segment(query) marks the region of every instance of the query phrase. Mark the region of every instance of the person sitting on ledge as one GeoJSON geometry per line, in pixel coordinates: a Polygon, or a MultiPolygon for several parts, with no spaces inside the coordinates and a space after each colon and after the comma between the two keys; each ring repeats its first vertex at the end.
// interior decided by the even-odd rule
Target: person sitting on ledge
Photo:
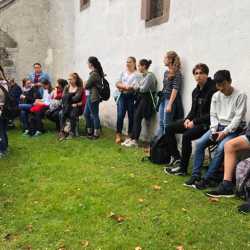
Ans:
{"type": "Polygon", "coordinates": [[[209,128],[210,118],[210,105],[212,96],[216,91],[216,86],[213,80],[208,76],[209,72],[209,69],[207,65],[202,63],[198,63],[193,69],[193,75],[197,84],[195,88],[192,93],[192,106],[190,111],[184,120],[180,120],[169,125],[166,130],[167,141],[169,146],[168,146],[172,159],[170,163],[163,171],[167,174],[179,175],[183,176],[186,175],[190,158],[192,151],[192,141],[197,139],[201,137],[209,128]],[[183,134],[182,139],[181,156],[180,154],[177,145],[175,134],[183,134]]]}
{"type": "Polygon", "coordinates": [[[214,74],[214,80],[219,91],[214,94],[212,98],[210,112],[210,117],[211,123],[210,128],[196,143],[196,147],[193,164],[193,169],[191,178],[184,184],[199,189],[204,189],[213,186],[213,181],[216,172],[219,168],[223,160],[225,143],[239,135],[243,130],[246,124],[245,118],[247,107],[247,96],[243,93],[231,85],[232,82],[230,72],[227,70],[220,70],[214,74]],[[202,179],[200,179],[202,165],[204,160],[205,150],[208,145],[215,143],[218,145],[214,153],[214,156],[208,167],[208,170],[202,179]]]}

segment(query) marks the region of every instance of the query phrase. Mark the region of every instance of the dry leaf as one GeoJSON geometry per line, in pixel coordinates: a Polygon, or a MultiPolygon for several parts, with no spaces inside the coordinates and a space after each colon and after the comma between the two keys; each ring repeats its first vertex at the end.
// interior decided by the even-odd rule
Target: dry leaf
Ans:
{"type": "Polygon", "coordinates": [[[30,245],[25,246],[23,249],[28,250],[32,250],[32,246],[30,245]]]}
{"type": "Polygon", "coordinates": [[[155,185],[154,184],[153,189],[157,191],[162,189],[161,188],[159,185],[155,185]]]}
{"type": "Polygon", "coordinates": [[[126,220],[124,216],[120,215],[117,215],[112,212],[111,211],[110,218],[111,218],[117,222],[120,223],[124,222],[126,220]]]}
{"type": "Polygon", "coordinates": [[[219,202],[219,199],[214,197],[209,197],[209,201],[213,203],[218,202],[219,202]]]}
{"type": "Polygon", "coordinates": [[[26,230],[31,233],[33,231],[33,227],[32,224],[30,224],[26,226],[26,230]]]}
{"type": "Polygon", "coordinates": [[[141,250],[143,249],[139,246],[138,246],[134,249],[137,250],[141,250]]]}
{"type": "Polygon", "coordinates": [[[178,246],[177,245],[176,250],[184,250],[184,248],[181,244],[180,246],[178,246]]]}
{"type": "Polygon", "coordinates": [[[144,201],[144,199],[143,198],[139,198],[138,201],[139,203],[143,203],[144,201]]]}
{"type": "Polygon", "coordinates": [[[9,241],[13,239],[13,235],[9,233],[3,238],[7,241],[9,241]]]}
{"type": "Polygon", "coordinates": [[[187,212],[187,209],[183,208],[182,209],[183,212],[187,212]]]}
{"type": "Polygon", "coordinates": [[[82,247],[87,248],[89,245],[89,241],[85,240],[81,241],[81,243],[82,247]]]}

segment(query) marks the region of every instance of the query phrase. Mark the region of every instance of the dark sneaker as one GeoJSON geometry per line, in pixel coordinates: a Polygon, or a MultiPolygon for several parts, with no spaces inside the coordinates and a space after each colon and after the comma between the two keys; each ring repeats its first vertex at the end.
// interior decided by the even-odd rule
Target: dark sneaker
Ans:
{"type": "Polygon", "coordinates": [[[168,166],[173,166],[171,167],[178,166],[179,166],[181,162],[181,160],[179,159],[173,159],[175,158],[171,159],[170,164],[169,162],[168,166]]]}
{"type": "Polygon", "coordinates": [[[183,185],[188,187],[192,187],[195,188],[196,181],[197,182],[201,181],[200,180],[200,177],[196,176],[191,176],[189,180],[186,181],[183,185]]]}
{"type": "Polygon", "coordinates": [[[177,167],[174,167],[169,170],[169,174],[175,175],[178,176],[186,176],[187,174],[187,172],[183,170],[180,166],[175,166],[177,167]]]}
{"type": "Polygon", "coordinates": [[[206,192],[206,195],[210,197],[214,197],[216,198],[223,197],[230,198],[235,196],[234,193],[233,189],[231,188],[226,188],[224,184],[222,183],[221,183],[216,190],[211,190],[213,191],[206,192]]]}
{"type": "Polygon", "coordinates": [[[209,181],[205,179],[201,179],[201,180],[195,183],[193,187],[197,189],[202,190],[206,189],[210,187],[209,185],[209,181]]]}
{"type": "Polygon", "coordinates": [[[238,211],[241,213],[247,214],[250,213],[250,203],[248,202],[249,203],[244,203],[238,207],[238,211]]]}

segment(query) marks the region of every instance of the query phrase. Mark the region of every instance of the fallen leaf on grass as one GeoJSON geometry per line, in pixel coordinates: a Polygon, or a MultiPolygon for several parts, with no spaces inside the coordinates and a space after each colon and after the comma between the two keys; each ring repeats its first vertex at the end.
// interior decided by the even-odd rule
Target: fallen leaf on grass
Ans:
{"type": "Polygon", "coordinates": [[[209,200],[210,202],[214,203],[219,202],[219,199],[214,197],[210,197],[209,200]]]}
{"type": "Polygon", "coordinates": [[[85,240],[81,241],[81,244],[83,248],[87,248],[89,245],[89,241],[85,240]]]}
{"type": "Polygon", "coordinates": [[[153,188],[155,191],[161,190],[161,187],[158,185],[154,185],[153,188]]]}
{"type": "Polygon", "coordinates": [[[184,250],[184,248],[181,244],[180,246],[178,246],[177,245],[176,250],[184,250]]]}
{"type": "Polygon", "coordinates": [[[141,250],[143,249],[139,246],[138,246],[134,249],[137,250],[141,250]]]}
{"type": "Polygon", "coordinates": [[[33,227],[32,224],[30,224],[26,226],[26,230],[30,233],[33,231],[33,227]]]}
{"type": "Polygon", "coordinates": [[[26,250],[32,250],[32,246],[30,245],[26,245],[28,246],[24,246],[23,249],[26,250]]]}
{"type": "Polygon", "coordinates": [[[138,201],[139,203],[143,203],[144,201],[144,199],[143,198],[139,198],[138,201]]]}
{"type": "Polygon", "coordinates": [[[188,212],[187,209],[183,208],[182,209],[183,212],[188,212]]]}
{"type": "Polygon", "coordinates": [[[125,221],[126,220],[124,216],[115,214],[112,212],[111,212],[109,217],[119,223],[121,223],[125,221]]]}
{"type": "Polygon", "coordinates": [[[13,235],[9,233],[6,235],[5,235],[4,239],[7,241],[11,241],[13,239],[13,235]]]}

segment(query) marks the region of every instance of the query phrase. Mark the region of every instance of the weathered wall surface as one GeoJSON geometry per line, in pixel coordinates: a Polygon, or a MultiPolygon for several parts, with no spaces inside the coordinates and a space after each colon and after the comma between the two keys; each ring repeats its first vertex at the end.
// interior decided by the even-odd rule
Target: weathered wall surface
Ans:
{"type": "MultiPolygon", "coordinates": [[[[246,0],[239,1],[233,0],[229,3],[225,0],[209,0],[205,1],[189,0],[185,1],[179,0],[171,1],[170,16],[169,22],[147,29],[140,17],[140,0],[115,1],[107,0],[91,0],[91,6],[83,11],[79,12],[79,1],[75,0],[75,14],[76,20],[75,25],[75,54],[76,68],[87,77],[86,61],[89,55],[95,55],[99,57],[114,89],[114,84],[125,64],[127,56],[133,55],[139,59],[144,57],[152,59],[153,63],[151,70],[155,72],[161,82],[163,69],[163,55],[168,50],[175,50],[180,54],[183,65],[183,72],[185,79],[183,91],[183,97],[186,111],[190,108],[191,100],[191,92],[195,85],[191,71],[194,65],[199,62],[204,62],[208,64],[212,75],[218,69],[228,68],[232,74],[234,85],[248,93],[250,99],[249,77],[250,65],[250,37],[249,33],[250,11],[250,2],[246,0]]],[[[115,125],[116,114],[114,100],[102,104],[102,117],[110,124],[115,125]]]]}
{"type": "MultiPolygon", "coordinates": [[[[19,82],[21,78],[26,76],[32,69],[32,64],[37,61],[44,64],[45,60],[47,56],[48,40],[48,1],[46,0],[26,1],[28,0],[17,0],[5,8],[0,9],[0,28],[4,31],[16,41],[18,45],[18,49],[15,56],[15,60],[17,72],[17,78],[19,82]]],[[[46,70],[46,64],[45,67],[46,70]]]]}

